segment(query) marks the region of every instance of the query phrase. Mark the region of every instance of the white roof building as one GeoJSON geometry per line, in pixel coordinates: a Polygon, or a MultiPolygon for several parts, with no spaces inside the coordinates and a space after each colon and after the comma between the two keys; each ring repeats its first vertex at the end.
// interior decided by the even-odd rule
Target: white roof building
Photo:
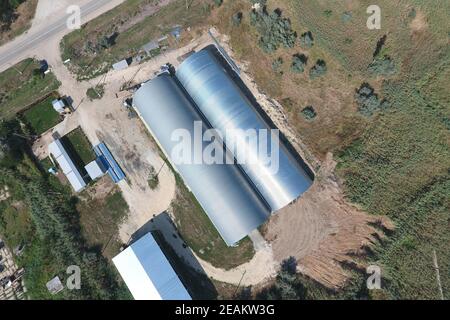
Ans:
{"type": "Polygon", "coordinates": [[[63,100],[59,99],[56,99],[52,101],[52,105],[56,112],[57,111],[59,113],[63,113],[65,110],[65,105],[63,100]]]}
{"type": "Polygon", "coordinates": [[[114,70],[122,70],[128,68],[129,65],[127,60],[125,59],[123,60],[122,60],[118,62],[113,64],[113,66],[112,66],[114,70]]]}
{"type": "Polygon", "coordinates": [[[71,185],[76,192],[83,190],[86,185],[86,183],[68,154],[65,149],[60,140],[59,139],[52,142],[49,146],[49,153],[53,155],[54,160],[56,160],[59,166],[69,181],[71,185]]]}
{"type": "Polygon", "coordinates": [[[151,233],[147,234],[134,243],[115,257],[112,260],[135,300],[192,300],[186,289],[172,267],[151,233]]]}
{"type": "Polygon", "coordinates": [[[98,160],[96,159],[85,166],[85,168],[91,179],[94,180],[104,175],[106,171],[98,160]]]}

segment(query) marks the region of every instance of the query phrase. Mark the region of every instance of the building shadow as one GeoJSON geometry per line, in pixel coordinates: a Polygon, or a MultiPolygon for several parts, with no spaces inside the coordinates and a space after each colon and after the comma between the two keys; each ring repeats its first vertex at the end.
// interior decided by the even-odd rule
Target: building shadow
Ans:
{"type": "Polygon", "coordinates": [[[203,268],[196,258],[179,233],[174,223],[166,211],[155,216],[132,235],[127,245],[131,245],[147,233],[151,232],[161,249],[193,299],[200,300],[209,300],[217,298],[218,293],[214,285],[205,272],[203,268]]]}

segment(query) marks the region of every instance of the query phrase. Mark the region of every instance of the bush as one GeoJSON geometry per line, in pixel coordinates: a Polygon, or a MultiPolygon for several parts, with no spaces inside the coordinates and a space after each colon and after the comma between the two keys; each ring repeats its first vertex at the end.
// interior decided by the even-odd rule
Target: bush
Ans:
{"type": "Polygon", "coordinates": [[[283,64],[283,59],[280,57],[279,57],[273,61],[272,64],[272,68],[274,72],[281,74],[283,73],[281,69],[283,64]]]}
{"type": "Polygon", "coordinates": [[[304,71],[304,69],[307,63],[307,57],[303,54],[297,54],[293,56],[293,58],[291,66],[291,71],[292,71],[296,73],[303,73],[304,71]]]}
{"type": "Polygon", "coordinates": [[[159,179],[157,173],[154,168],[153,165],[150,170],[149,178],[148,179],[148,183],[149,187],[153,190],[157,188],[159,184],[159,179]]]}
{"type": "Polygon", "coordinates": [[[233,14],[232,18],[232,22],[234,26],[239,26],[241,24],[243,15],[242,14],[241,12],[235,12],[237,13],[233,14]]]}
{"type": "Polygon", "coordinates": [[[214,2],[216,6],[216,7],[220,7],[222,5],[223,1],[224,0],[214,0],[214,2]]]}
{"type": "Polygon", "coordinates": [[[100,99],[103,97],[104,93],[104,86],[102,85],[97,85],[97,86],[89,88],[86,93],[87,96],[91,101],[96,99],[100,99]]]}
{"type": "Polygon", "coordinates": [[[358,105],[358,111],[365,116],[369,116],[373,115],[376,111],[381,110],[388,108],[390,104],[387,100],[381,100],[375,92],[373,88],[367,83],[363,83],[356,91],[355,95],[355,99],[358,105]]]}
{"type": "Polygon", "coordinates": [[[323,60],[319,59],[316,63],[310,70],[309,74],[311,79],[314,79],[323,75],[326,74],[327,70],[326,62],[323,60]]]}
{"type": "Polygon", "coordinates": [[[271,53],[277,50],[281,46],[288,48],[294,47],[296,39],[296,33],[291,28],[290,20],[282,17],[280,11],[276,10],[269,14],[264,9],[259,11],[252,10],[250,14],[250,21],[253,26],[255,26],[260,35],[259,45],[265,53],[271,53]]]}
{"type": "Polygon", "coordinates": [[[389,56],[385,55],[382,57],[376,57],[373,61],[368,67],[368,71],[373,74],[387,76],[392,75],[396,73],[396,67],[394,62],[389,56]]]}
{"type": "Polygon", "coordinates": [[[314,42],[314,40],[311,32],[309,31],[304,33],[303,33],[300,38],[300,45],[305,48],[310,48],[313,46],[314,42]]]}
{"type": "Polygon", "coordinates": [[[312,106],[306,106],[301,112],[302,116],[307,120],[311,120],[315,118],[318,115],[312,106]]]}
{"type": "Polygon", "coordinates": [[[343,13],[341,17],[342,21],[346,23],[347,22],[349,22],[352,18],[352,13],[348,11],[347,11],[343,13]]]}

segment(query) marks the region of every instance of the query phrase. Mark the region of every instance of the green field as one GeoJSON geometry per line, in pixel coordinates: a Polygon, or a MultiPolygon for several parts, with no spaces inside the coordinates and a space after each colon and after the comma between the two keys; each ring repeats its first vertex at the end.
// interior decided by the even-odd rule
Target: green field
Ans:
{"type": "Polygon", "coordinates": [[[88,139],[80,127],[79,127],[69,133],[62,138],[63,144],[67,147],[68,151],[71,155],[76,164],[79,168],[83,168],[92,161],[96,158],[93,148],[88,139]]]}
{"type": "Polygon", "coordinates": [[[84,25],[81,29],[73,32],[65,36],[60,44],[63,60],[70,58],[71,62],[69,68],[80,80],[93,78],[106,72],[111,68],[113,63],[132,56],[138,53],[143,45],[168,33],[174,25],[179,25],[185,27],[201,23],[207,16],[213,2],[209,0],[197,0],[189,1],[190,5],[186,11],[186,0],[177,0],[162,8],[157,13],[142,20],[137,18],[139,11],[155,1],[149,0],[128,0],[119,6],[84,25]],[[112,36],[115,40],[106,40],[112,36]]]}
{"type": "Polygon", "coordinates": [[[106,258],[110,259],[119,253],[122,244],[118,237],[118,228],[123,219],[126,218],[129,208],[120,191],[112,185],[111,189],[106,196],[101,199],[95,198],[90,195],[89,191],[85,191],[80,196],[84,200],[78,203],[77,208],[80,214],[80,222],[82,229],[83,236],[87,239],[89,245],[98,249],[106,258]]]}
{"type": "Polygon", "coordinates": [[[31,59],[27,59],[1,73],[0,74],[0,118],[13,118],[15,114],[21,111],[35,102],[46,96],[59,88],[60,83],[52,73],[46,74],[44,79],[34,73],[34,70],[40,67],[38,61],[31,59]]]}
{"type": "Polygon", "coordinates": [[[54,109],[52,105],[52,101],[56,98],[52,95],[32,107],[24,112],[23,113],[23,117],[26,122],[31,128],[32,132],[39,135],[45,132],[56,125],[61,121],[60,115],[54,109]]]}

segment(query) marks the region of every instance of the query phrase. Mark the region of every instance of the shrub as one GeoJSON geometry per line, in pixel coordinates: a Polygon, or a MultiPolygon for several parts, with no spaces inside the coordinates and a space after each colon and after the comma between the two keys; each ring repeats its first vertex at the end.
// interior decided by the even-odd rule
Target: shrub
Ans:
{"type": "Polygon", "coordinates": [[[255,26],[260,35],[259,45],[265,53],[270,53],[276,51],[280,46],[284,46],[286,48],[291,48],[295,45],[296,37],[296,33],[291,28],[290,20],[282,17],[280,11],[276,10],[269,14],[264,9],[259,11],[252,10],[250,14],[250,21],[253,26],[255,26]]]}
{"type": "Polygon", "coordinates": [[[311,32],[309,31],[304,33],[303,33],[300,38],[300,45],[305,48],[310,48],[313,46],[314,42],[314,40],[311,32]]]}
{"type": "Polygon", "coordinates": [[[385,55],[382,57],[376,57],[373,61],[368,67],[369,72],[373,74],[379,75],[383,75],[387,76],[392,75],[396,73],[396,67],[394,62],[389,56],[385,55]]]}
{"type": "Polygon", "coordinates": [[[309,74],[311,79],[314,79],[323,75],[326,74],[327,70],[326,62],[323,60],[319,59],[316,63],[310,70],[309,74]]]}
{"type": "Polygon", "coordinates": [[[373,115],[377,111],[387,109],[390,105],[388,101],[383,99],[379,99],[378,95],[377,95],[372,87],[367,83],[363,83],[356,91],[355,95],[355,99],[358,105],[358,111],[365,116],[369,116],[373,115]]]}
{"type": "Polygon", "coordinates": [[[222,5],[223,1],[224,0],[214,0],[214,2],[216,6],[216,7],[220,7],[222,5]]]}
{"type": "Polygon", "coordinates": [[[297,54],[293,56],[293,58],[291,66],[291,71],[295,72],[296,73],[300,73],[304,72],[304,69],[307,63],[307,57],[303,54],[297,54]]]}
{"type": "Polygon", "coordinates": [[[104,93],[104,86],[102,85],[97,85],[97,86],[89,88],[86,93],[87,96],[91,101],[96,99],[100,99],[103,97],[104,93]]]}
{"type": "Polygon", "coordinates": [[[234,26],[239,26],[241,24],[243,15],[242,14],[241,12],[235,12],[237,13],[233,14],[232,18],[232,22],[234,26]]]}
{"type": "Polygon", "coordinates": [[[347,22],[349,22],[352,18],[352,13],[348,11],[347,11],[343,13],[341,17],[342,21],[346,23],[347,22]]]}
{"type": "Polygon", "coordinates": [[[148,183],[149,187],[153,190],[157,188],[159,184],[159,179],[157,174],[153,166],[152,166],[150,170],[149,178],[148,179],[148,183]]]}
{"type": "Polygon", "coordinates": [[[280,57],[279,57],[273,61],[272,64],[272,68],[274,72],[281,74],[283,73],[281,69],[283,64],[283,59],[280,57]]]}
{"type": "Polygon", "coordinates": [[[331,17],[332,13],[333,13],[332,10],[328,9],[323,11],[323,15],[326,17],[331,17]]]}
{"type": "Polygon", "coordinates": [[[314,110],[313,106],[306,106],[301,112],[301,114],[306,120],[310,120],[314,119],[317,115],[316,111],[314,110]]]}

